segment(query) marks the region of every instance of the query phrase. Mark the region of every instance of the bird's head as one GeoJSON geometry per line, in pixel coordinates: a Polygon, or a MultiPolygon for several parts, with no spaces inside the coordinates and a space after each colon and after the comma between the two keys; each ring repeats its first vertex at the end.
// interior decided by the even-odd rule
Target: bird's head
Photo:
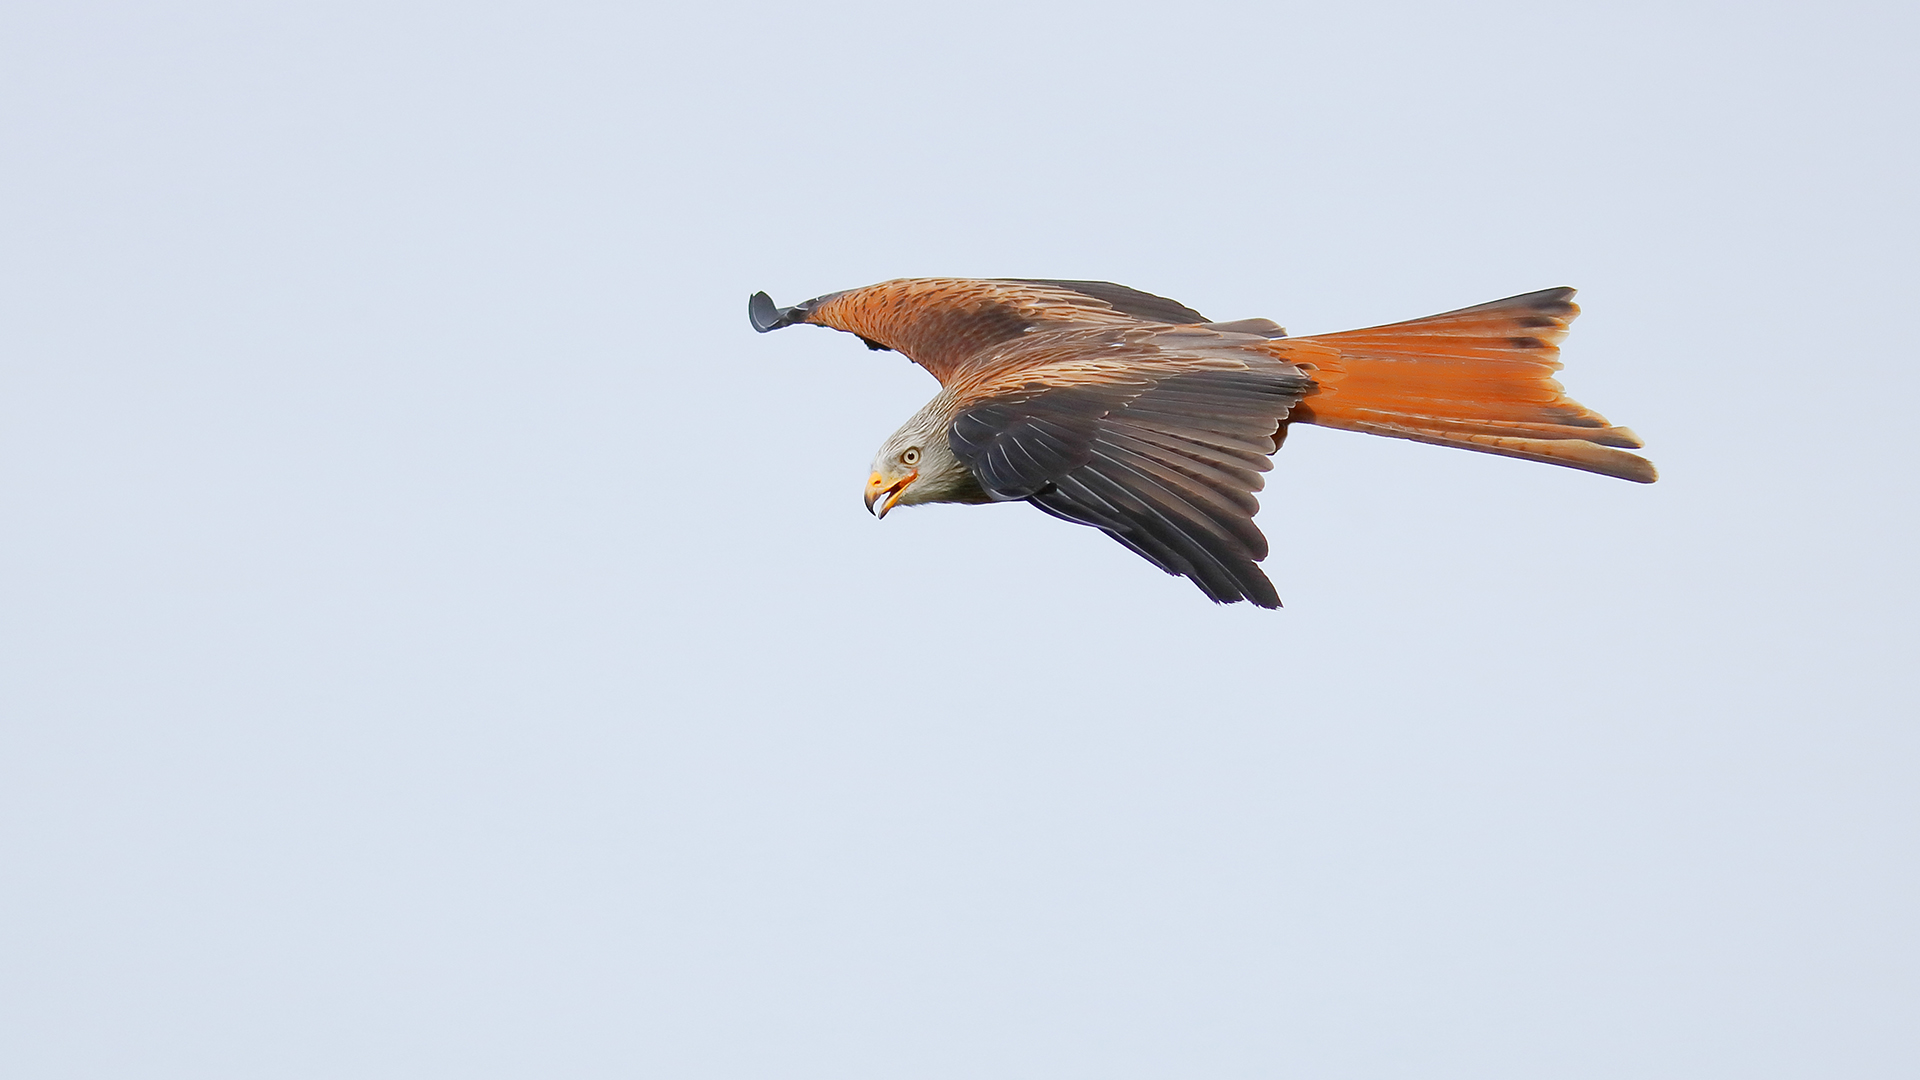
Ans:
{"type": "Polygon", "coordinates": [[[981,502],[979,485],[968,468],[954,455],[948,443],[944,412],[931,406],[890,436],[876,454],[865,489],[865,505],[878,518],[883,518],[895,505],[913,505],[934,502],[981,502]]]}

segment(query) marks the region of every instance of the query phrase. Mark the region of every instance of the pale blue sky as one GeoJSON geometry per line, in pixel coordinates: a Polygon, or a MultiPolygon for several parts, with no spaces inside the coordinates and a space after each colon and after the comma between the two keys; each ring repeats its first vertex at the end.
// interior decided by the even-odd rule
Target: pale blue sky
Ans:
{"type": "Polygon", "coordinates": [[[0,18],[0,1072],[10,1077],[1616,1078],[1907,1077],[1920,1070],[1920,824],[1914,485],[1915,18],[1905,5],[1644,5],[720,6],[12,3],[0,18]],[[744,305],[920,274],[1105,278],[1178,298],[1217,320],[1266,315],[1303,334],[1398,320],[1558,284],[1582,289],[1564,380],[1574,397],[1640,432],[1664,477],[1655,487],[1329,430],[1297,429],[1276,461],[1261,514],[1285,611],[1218,608],[1105,539],[1019,506],[903,509],[877,525],[859,504],[872,449],[935,390],[918,369],[840,334],[750,332],[744,305]]]}

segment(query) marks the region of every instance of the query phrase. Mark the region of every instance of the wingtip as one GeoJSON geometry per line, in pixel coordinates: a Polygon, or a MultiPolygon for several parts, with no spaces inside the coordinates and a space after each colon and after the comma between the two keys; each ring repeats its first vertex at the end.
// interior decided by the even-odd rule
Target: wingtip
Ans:
{"type": "Polygon", "coordinates": [[[749,302],[749,315],[750,323],[756,332],[763,333],[788,325],[787,321],[766,292],[761,291],[753,294],[749,302]]]}

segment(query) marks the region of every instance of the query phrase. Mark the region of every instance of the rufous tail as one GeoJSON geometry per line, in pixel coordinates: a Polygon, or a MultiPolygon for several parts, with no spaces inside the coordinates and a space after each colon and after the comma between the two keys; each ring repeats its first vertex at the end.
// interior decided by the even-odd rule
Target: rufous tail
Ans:
{"type": "Polygon", "coordinates": [[[1617,448],[1639,448],[1644,444],[1628,428],[1611,426],[1603,417],[1568,398],[1552,374],[1559,369],[1558,346],[1578,312],[1571,287],[1536,292],[1416,320],[1348,332],[1272,341],[1272,350],[1308,370],[1317,386],[1290,414],[1290,420],[1556,464],[1642,483],[1652,483],[1658,475],[1650,461],[1617,448]]]}

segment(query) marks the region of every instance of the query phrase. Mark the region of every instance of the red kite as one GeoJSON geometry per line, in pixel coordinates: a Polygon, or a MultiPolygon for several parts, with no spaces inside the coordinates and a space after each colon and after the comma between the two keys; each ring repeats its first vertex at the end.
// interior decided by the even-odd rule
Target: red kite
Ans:
{"type": "Polygon", "coordinates": [[[1279,607],[1279,596],[1258,565],[1270,548],[1253,520],[1264,473],[1292,423],[1309,423],[1544,462],[1644,483],[1657,479],[1651,462],[1619,449],[1643,446],[1637,436],[1566,397],[1555,379],[1559,344],[1578,311],[1571,288],[1549,289],[1403,323],[1293,339],[1269,319],[1214,322],[1176,301],[1102,281],[913,279],[842,291],[781,309],[763,292],[750,298],[750,323],[762,333],[801,322],[851,332],[875,350],[897,350],[938,378],[942,391],[881,446],[866,485],[866,506],[880,518],[896,505],[1024,500],[1051,515],[1100,529],[1169,574],[1187,576],[1214,602],[1279,607]]]}

